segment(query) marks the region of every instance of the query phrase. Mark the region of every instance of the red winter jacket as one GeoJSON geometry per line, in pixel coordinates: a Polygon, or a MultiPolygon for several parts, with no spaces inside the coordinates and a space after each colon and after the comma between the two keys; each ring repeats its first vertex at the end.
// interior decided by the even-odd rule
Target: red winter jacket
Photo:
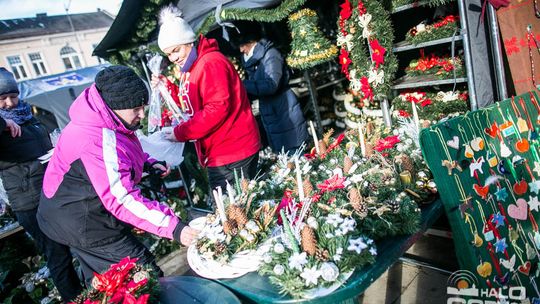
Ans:
{"type": "MultiPolygon", "coordinates": [[[[252,113],[250,103],[245,89],[234,67],[224,55],[220,53],[216,40],[208,39],[201,35],[199,41],[196,60],[186,75],[187,79],[187,95],[183,99],[188,101],[193,109],[193,115],[190,120],[175,127],[174,132],[177,139],[182,142],[196,140],[195,144],[199,160],[202,166],[214,167],[226,165],[246,158],[258,152],[260,148],[260,137],[256,121],[252,113]]],[[[172,91],[174,97],[178,96],[178,87],[173,85],[172,91]]],[[[167,87],[171,88],[170,82],[167,87]]]]}

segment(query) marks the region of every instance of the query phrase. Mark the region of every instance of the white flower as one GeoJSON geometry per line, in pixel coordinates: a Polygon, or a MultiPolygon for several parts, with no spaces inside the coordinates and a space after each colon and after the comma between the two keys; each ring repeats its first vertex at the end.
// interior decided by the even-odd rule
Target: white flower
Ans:
{"type": "Polygon", "coordinates": [[[360,80],[352,77],[351,75],[350,80],[350,84],[349,86],[352,91],[356,91],[356,92],[360,91],[362,86],[360,80]]]}
{"type": "Polygon", "coordinates": [[[418,34],[419,33],[424,32],[426,30],[426,26],[424,22],[423,22],[419,24],[415,27],[415,28],[418,34]]]}
{"type": "Polygon", "coordinates": [[[296,270],[302,271],[303,265],[307,264],[307,256],[306,252],[301,252],[303,253],[293,253],[293,254],[288,260],[289,267],[293,269],[298,269],[296,270]]]}
{"type": "Polygon", "coordinates": [[[360,183],[363,179],[363,178],[361,174],[354,174],[354,175],[350,177],[351,182],[356,183],[360,183]]]}
{"type": "Polygon", "coordinates": [[[315,217],[309,216],[311,217],[308,217],[307,221],[307,225],[310,227],[314,229],[318,229],[318,223],[315,217]]]}
{"type": "Polygon", "coordinates": [[[243,229],[239,232],[239,235],[243,238],[248,238],[246,237],[250,234],[249,233],[247,230],[243,229]]]}
{"type": "Polygon", "coordinates": [[[355,251],[359,254],[366,248],[369,246],[364,242],[362,238],[360,237],[361,238],[354,239],[350,239],[349,241],[349,245],[347,249],[347,250],[351,251],[355,251]]]}
{"type": "Polygon", "coordinates": [[[141,270],[143,271],[139,271],[133,275],[133,281],[136,283],[138,283],[144,280],[149,278],[150,275],[149,274],[147,271],[141,270]]]}
{"type": "Polygon", "coordinates": [[[343,234],[345,234],[350,231],[354,231],[355,225],[356,227],[356,222],[355,220],[351,218],[347,218],[341,223],[340,228],[342,230],[343,234]]]}
{"type": "Polygon", "coordinates": [[[301,277],[305,279],[305,286],[309,286],[310,284],[317,285],[318,278],[321,276],[321,272],[317,269],[317,266],[313,266],[312,268],[308,268],[306,267],[300,275],[301,277]]]}
{"type": "Polygon", "coordinates": [[[273,269],[274,273],[278,276],[283,274],[285,270],[284,266],[280,264],[276,264],[273,269]]]}
{"type": "Polygon", "coordinates": [[[331,262],[326,262],[321,265],[320,273],[321,271],[321,276],[324,280],[328,282],[332,282],[336,280],[338,278],[339,274],[339,270],[337,266],[333,263],[331,262]]]}
{"type": "Polygon", "coordinates": [[[375,256],[376,254],[377,256],[377,251],[375,247],[371,247],[369,251],[371,255],[375,256]]]}
{"type": "Polygon", "coordinates": [[[245,226],[250,232],[255,233],[259,232],[260,231],[260,227],[252,220],[249,220],[246,224],[245,226]]]}
{"type": "Polygon", "coordinates": [[[336,253],[333,257],[333,260],[337,262],[341,260],[342,255],[343,251],[343,249],[344,248],[340,247],[336,249],[336,253]]]}
{"type": "Polygon", "coordinates": [[[380,84],[383,84],[384,82],[384,71],[382,70],[381,69],[378,73],[376,69],[373,69],[369,71],[368,78],[368,83],[372,84],[374,86],[372,87],[376,87],[380,84]]]}
{"type": "Polygon", "coordinates": [[[29,282],[25,284],[25,288],[26,292],[30,293],[34,291],[35,287],[35,285],[31,282],[29,282]]]}
{"type": "Polygon", "coordinates": [[[48,297],[43,298],[40,302],[40,304],[48,304],[52,302],[52,299],[48,297]]]}
{"type": "Polygon", "coordinates": [[[283,245],[280,243],[276,243],[273,248],[275,253],[280,254],[284,253],[285,249],[283,245]]]}
{"type": "Polygon", "coordinates": [[[263,259],[264,263],[267,263],[268,264],[272,262],[272,258],[271,254],[268,254],[268,253],[264,255],[263,259]]]}
{"type": "Polygon", "coordinates": [[[339,224],[343,222],[343,218],[338,214],[336,213],[334,213],[327,216],[327,223],[334,226],[334,227],[338,227],[339,224]]]}
{"type": "Polygon", "coordinates": [[[301,171],[304,175],[309,173],[311,171],[312,167],[310,163],[309,162],[305,162],[303,166],[301,171]]]}
{"type": "Polygon", "coordinates": [[[371,32],[369,28],[369,24],[372,18],[372,15],[368,13],[365,13],[365,14],[358,17],[358,21],[359,25],[363,28],[362,37],[366,39],[370,37],[371,36],[371,32]]]}
{"type": "Polygon", "coordinates": [[[252,234],[247,234],[247,236],[245,238],[247,241],[251,243],[252,242],[256,239],[255,238],[252,234]]]}

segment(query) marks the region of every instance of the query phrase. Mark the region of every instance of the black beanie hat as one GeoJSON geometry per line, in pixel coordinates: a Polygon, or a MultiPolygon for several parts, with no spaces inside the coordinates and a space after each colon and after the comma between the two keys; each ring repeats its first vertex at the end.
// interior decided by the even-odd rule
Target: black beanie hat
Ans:
{"type": "Polygon", "coordinates": [[[115,66],[110,66],[104,69],[97,74],[95,80],[96,87],[101,96],[110,109],[116,110],[137,108],[148,103],[149,94],[147,87],[141,78],[130,68],[126,66],[117,65],[115,66]]]}
{"type": "Polygon", "coordinates": [[[253,21],[245,21],[235,21],[234,24],[237,28],[231,28],[229,31],[230,41],[234,47],[239,48],[243,44],[253,41],[259,41],[262,37],[262,28],[260,23],[253,21]]]}

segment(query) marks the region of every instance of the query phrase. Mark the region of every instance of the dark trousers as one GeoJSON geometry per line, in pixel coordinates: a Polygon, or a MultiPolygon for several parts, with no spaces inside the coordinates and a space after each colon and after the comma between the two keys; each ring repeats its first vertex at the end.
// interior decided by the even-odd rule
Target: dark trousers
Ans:
{"type": "MultiPolygon", "coordinates": [[[[233,187],[235,184],[235,178],[234,171],[240,179],[243,173],[244,178],[251,179],[255,178],[257,172],[257,168],[259,156],[258,152],[253,155],[242,160],[229,164],[223,166],[213,167],[207,167],[208,176],[209,180],[210,192],[214,189],[219,186],[226,192],[226,188],[227,180],[233,187]]],[[[211,194],[212,200],[213,198],[211,194]]]]}
{"type": "Polygon", "coordinates": [[[13,211],[20,225],[24,228],[26,232],[30,234],[35,241],[40,252],[44,254],[47,260],[47,264],[53,281],[59,292],[65,302],[72,300],[81,293],[82,289],[80,282],[72,262],[72,256],[69,247],[56,242],[47,237],[40,229],[36,218],[37,208],[26,211],[13,211]]]}
{"type": "Polygon", "coordinates": [[[111,243],[104,245],[88,247],[77,247],[71,246],[71,249],[79,261],[83,275],[84,280],[87,286],[91,286],[91,281],[93,277],[93,273],[101,273],[109,269],[110,266],[119,262],[125,257],[138,258],[137,264],[146,265],[151,265],[157,271],[159,276],[163,275],[156,263],[154,257],[146,247],[130,233],[126,233],[119,239],[111,243]]]}

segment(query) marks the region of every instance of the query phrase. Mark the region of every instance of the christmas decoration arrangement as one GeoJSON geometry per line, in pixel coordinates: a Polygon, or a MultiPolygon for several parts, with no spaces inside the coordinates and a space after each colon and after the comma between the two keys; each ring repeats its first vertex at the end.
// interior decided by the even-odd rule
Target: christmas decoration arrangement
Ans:
{"type": "MultiPolygon", "coordinates": [[[[437,183],[446,186],[439,189],[452,228],[460,268],[470,273],[471,286],[487,292],[489,300],[496,301],[507,294],[504,290],[517,286],[521,289],[522,301],[536,303],[540,297],[537,284],[540,273],[538,266],[540,258],[540,232],[538,226],[540,207],[538,196],[540,192],[540,144],[538,139],[540,110],[537,92],[530,92],[444,122],[423,130],[421,136],[422,151],[437,183]]],[[[452,281],[454,290],[463,289],[457,282],[452,281]]]]}
{"type": "Polygon", "coordinates": [[[269,238],[276,219],[274,215],[278,206],[267,201],[261,203],[255,199],[259,191],[257,182],[244,179],[238,180],[235,187],[228,185],[226,195],[220,187],[213,191],[217,213],[193,220],[190,224],[201,231],[195,245],[190,246],[188,250],[188,262],[191,268],[201,276],[214,279],[239,277],[249,272],[257,270],[260,264],[263,249],[259,248],[269,238]]]}
{"type": "Polygon", "coordinates": [[[459,29],[459,16],[453,15],[449,15],[432,24],[427,25],[423,22],[412,28],[407,32],[405,40],[411,44],[416,45],[422,43],[436,40],[451,37],[457,33],[459,29]]]}
{"type": "Polygon", "coordinates": [[[425,57],[423,53],[420,58],[411,61],[406,69],[405,68],[406,75],[414,77],[417,76],[423,76],[428,75],[437,77],[439,79],[449,79],[454,77],[463,77],[465,73],[463,64],[463,60],[459,57],[438,56],[433,53],[425,57]]]}
{"type": "Polygon", "coordinates": [[[111,265],[109,269],[103,273],[99,274],[95,274],[90,288],[86,290],[73,301],[69,304],[86,304],[109,303],[133,303],[142,304],[159,302],[159,284],[157,280],[157,274],[154,269],[149,266],[137,264],[138,259],[134,258],[126,257],[116,264],[111,265]]]}
{"type": "Polygon", "coordinates": [[[328,39],[324,37],[317,25],[318,17],[314,11],[310,9],[303,9],[290,15],[288,19],[288,25],[291,32],[292,39],[291,46],[291,50],[286,59],[287,64],[292,68],[301,69],[306,69],[334,59],[337,54],[337,48],[328,39]]]}
{"type": "Polygon", "coordinates": [[[401,92],[392,102],[392,114],[394,118],[403,117],[413,117],[412,104],[416,105],[421,127],[427,127],[450,115],[458,114],[464,114],[468,109],[468,95],[467,91],[447,91],[429,92],[417,90],[409,92],[401,92]]]}

